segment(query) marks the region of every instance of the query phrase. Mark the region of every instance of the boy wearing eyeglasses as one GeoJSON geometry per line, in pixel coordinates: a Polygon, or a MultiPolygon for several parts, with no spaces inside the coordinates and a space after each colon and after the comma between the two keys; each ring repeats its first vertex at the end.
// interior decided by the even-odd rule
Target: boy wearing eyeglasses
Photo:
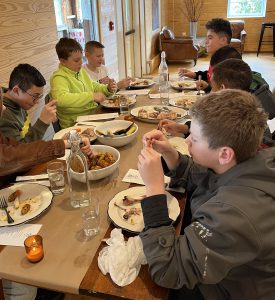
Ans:
{"type": "Polygon", "coordinates": [[[0,121],[1,132],[7,137],[14,139],[21,142],[28,142],[40,140],[42,139],[49,125],[56,120],[56,101],[53,100],[43,107],[40,116],[33,125],[31,125],[29,116],[27,111],[36,105],[43,96],[43,89],[46,82],[41,73],[34,67],[28,64],[19,64],[12,72],[10,76],[9,85],[8,89],[4,89],[3,103],[7,109],[5,111],[0,121]]]}

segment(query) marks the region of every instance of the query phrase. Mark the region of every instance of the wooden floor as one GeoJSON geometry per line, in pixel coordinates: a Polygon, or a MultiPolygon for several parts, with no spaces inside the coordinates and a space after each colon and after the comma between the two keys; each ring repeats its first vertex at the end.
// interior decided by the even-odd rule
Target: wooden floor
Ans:
{"type": "MultiPolygon", "coordinates": [[[[260,53],[257,58],[256,53],[249,53],[247,54],[243,54],[243,60],[248,63],[252,70],[261,73],[263,78],[267,81],[270,86],[271,90],[275,88],[275,58],[272,53],[260,53]]],[[[171,63],[168,65],[170,78],[177,78],[178,68],[181,67],[189,68],[195,71],[202,70],[207,70],[209,66],[209,56],[205,56],[198,59],[197,64],[195,67],[193,61],[180,63],[181,64],[173,64],[171,63]]],[[[154,70],[153,76],[157,76],[158,70],[154,70]]]]}
{"type": "MultiPolygon", "coordinates": [[[[271,89],[275,89],[275,57],[273,57],[271,53],[266,54],[268,53],[260,54],[258,58],[255,53],[243,54],[243,60],[248,63],[253,71],[260,72],[265,80],[269,83],[271,89]]],[[[209,57],[206,56],[198,59],[197,65],[193,68],[193,63],[192,61],[179,64],[169,64],[169,73],[172,78],[177,78],[178,68],[180,67],[184,67],[192,69],[196,71],[199,70],[204,70],[208,69],[209,63],[209,57]]],[[[103,298],[97,298],[85,296],[81,296],[71,295],[66,294],[64,300],[94,300],[92,299],[98,300],[103,298]]],[[[151,75],[157,76],[157,70],[151,75]]]]}

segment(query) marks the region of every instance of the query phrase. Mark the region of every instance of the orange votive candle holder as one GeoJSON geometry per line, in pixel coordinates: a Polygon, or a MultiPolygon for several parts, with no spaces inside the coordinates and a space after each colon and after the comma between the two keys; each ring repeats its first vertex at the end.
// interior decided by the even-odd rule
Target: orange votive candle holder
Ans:
{"type": "Polygon", "coordinates": [[[24,243],[26,254],[27,259],[31,262],[34,263],[38,262],[43,259],[44,255],[43,246],[43,238],[39,235],[32,235],[25,239],[24,243]]]}

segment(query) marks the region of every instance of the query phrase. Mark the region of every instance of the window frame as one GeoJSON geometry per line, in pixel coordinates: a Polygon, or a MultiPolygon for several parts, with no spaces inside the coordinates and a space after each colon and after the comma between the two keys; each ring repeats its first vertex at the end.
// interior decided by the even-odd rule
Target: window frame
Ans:
{"type": "MultiPolygon", "coordinates": [[[[258,15],[254,14],[254,16],[252,13],[248,14],[237,14],[233,15],[228,13],[230,13],[230,9],[232,2],[238,2],[240,1],[232,0],[228,0],[227,3],[227,18],[262,18],[266,16],[266,10],[267,0],[261,0],[262,2],[262,13],[261,15],[257,14],[258,15]]],[[[254,0],[249,0],[252,1],[254,0]]]]}

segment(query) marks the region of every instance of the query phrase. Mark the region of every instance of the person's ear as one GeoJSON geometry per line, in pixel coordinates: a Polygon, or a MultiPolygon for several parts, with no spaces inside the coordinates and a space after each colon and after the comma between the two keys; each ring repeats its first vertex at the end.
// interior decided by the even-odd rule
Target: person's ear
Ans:
{"type": "Polygon", "coordinates": [[[60,62],[61,64],[65,64],[67,60],[62,58],[60,58],[60,62]]]}
{"type": "Polygon", "coordinates": [[[15,85],[12,89],[12,93],[18,96],[19,96],[20,89],[18,85],[15,85]]]}
{"type": "Polygon", "coordinates": [[[224,165],[231,164],[234,160],[235,162],[235,155],[234,150],[230,147],[221,147],[219,153],[219,157],[218,157],[220,165],[224,165]]]}
{"type": "Polygon", "coordinates": [[[225,85],[223,84],[221,84],[220,87],[221,90],[226,89],[225,85]]]}

